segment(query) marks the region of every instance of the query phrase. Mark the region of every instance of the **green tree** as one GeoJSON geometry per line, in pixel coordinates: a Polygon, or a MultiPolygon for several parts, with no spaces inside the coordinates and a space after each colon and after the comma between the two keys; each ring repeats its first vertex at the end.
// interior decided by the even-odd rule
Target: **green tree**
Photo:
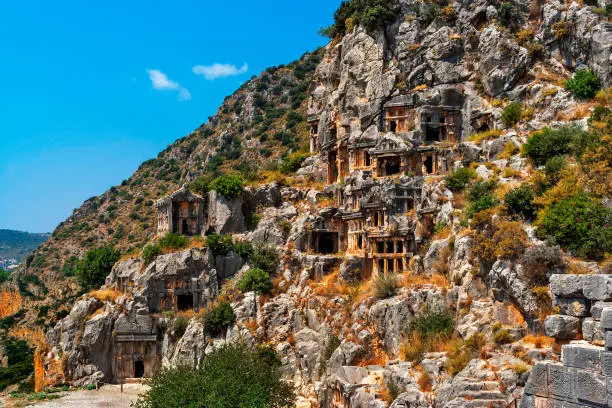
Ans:
{"type": "Polygon", "coordinates": [[[492,193],[496,185],[494,181],[478,181],[472,185],[468,193],[470,204],[468,210],[468,212],[472,215],[478,212],[488,209],[498,204],[497,200],[493,197],[492,193]]]}
{"type": "Polygon", "coordinates": [[[308,154],[297,152],[299,153],[294,153],[289,155],[285,157],[279,167],[280,172],[285,174],[292,173],[296,172],[301,166],[304,161],[308,156],[308,154]]]}
{"type": "Polygon", "coordinates": [[[244,182],[241,176],[233,174],[228,175],[222,175],[218,177],[210,183],[209,188],[216,191],[227,199],[232,200],[240,196],[244,190],[244,182]]]}
{"type": "Polygon", "coordinates": [[[531,219],[535,216],[536,209],[533,203],[534,195],[532,187],[526,184],[522,184],[522,185],[508,192],[504,197],[504,201],[507,209],[510,214],[518,215],[526,219],[531,219]]]}
{"type": "Polygon", "coordinates": [[[517,8],[513,1],[503,1],[499,7],[498,12],[500,19],[504,26],[509,27],[515,24],[519,17],[519,13],[517,8]]]}
{"type": "Polygon", "coordinates": [[[150,388],[136,402],[136,408],[286,408],[293,406],[294,395],[291,385],[283,380],[280,361],[270,347],[261,347],[251,350],[242,345],[228,344],[215,351],[205,358],[201,366],[196,369],[186,366],[163,369],[157,372],[149,382],[150,388]]]}
{"type": "Polygon", "coordinates": [[[503,122],[506,127],[511,127],[520,120],[522,113],[522,106],[519,102],[514,102],[506,106],[502,112],[501,118],[503,122]]]}
{"type": "Polygon", "coordinates": [[[565,88],[573,93],[577,97],[586,99],[594,97],[600,87],[599,79],[595,73],[589,69],[577,69],[573,77],[568,79],[565,83],[565,88]]]}
{"type": "Polygon", "coordinates": [[[162,250],[160,246],[158,245],[147,245],[143,248],[142,253],[142,257],[145,263],[148,264],[155,260],[157,256],[161,254],[162,250]]]}
{"type": "Polygon", "coordinates": [[[104,282],[106,277],[110,272],[113,266],[120,259],[120,252],[110,246],[106,246],[88,251],[82,260],[77,264],[76,274],[78,281],[84,289],[88,289],[99,288],[104,282]]]}
{"type": "Polygon", "coordinates": [[[574,196],[560,201],[548,208],[539,225],[538,233],[542,237],[553,237],[557,243],[575,253],[588,258],[599,259],[607,252],[612,251],[612,233],[609,226],[612,222],[612,210],[606,207],[585,193],[581,192],[574,196]]]}
{"type": "Polygon", "coordinates": [[[238,283],[238,287],[243,293],[247,292],[254,291],[261,294],[266,294],[270,292],[273,288],[273,284],[269,274],[262,270],[257,268],[255,268],[248,271],[243,275],[238,283]]]}
{"type": "Polygon", "coordinates": [[[235,323],[235,314],[229,302],[225,301],[221,301],[206,312],[204,316],[204,323],[206,331],[213,336],[220,334],[230,326],[235,323]]]}
{"type": "Polygon", "coordinates": [[[249,261],[254,268],[261,269],[266,272],[271,276],[275,276],[279,262],[279,258],[277,250],[273,247],[269,246],[258,245],[254,247],[253,252],[249,258],[249,261]]]}
{"type": "Polygon", "coordinates": [[[559,130],[553,130],[549,128],[544,128],[539,132],[535,132],[527,141],[523,147],[523,151],[527,157],[531,159],[536,166],[543,166],[548,159],[557,156],[562,156],[571,152],[570,143],[572,140],[572,135],[563,128],[559,130]]]}
{"type": "Polygon", "coordinates": [[[207,236],[205,241],[208,248],[212,251],[213,255],[217,256],[218,255],[225,256],[235,249],[235,246],[232,239],[232,236],[228,234],[220,235],[216,233],[212,233],[207,236]]]}
{"type": "Polygon", "coordinates": [[[548,180],[552,185],[558,181],[561,170],[566,166],[566,160],[564,156],[554,156],[546,161],[545,168],[545,173],[548,180]]]}
{"type": "Polygon", "coordinates": [[[456,171],[449,174],[446,178],[446,187],[453,191],[458,191],[463,189],[469,183],[470,179],[475,178],[475,173],[472,169],[466,168],[461,168],[456,171]]]}

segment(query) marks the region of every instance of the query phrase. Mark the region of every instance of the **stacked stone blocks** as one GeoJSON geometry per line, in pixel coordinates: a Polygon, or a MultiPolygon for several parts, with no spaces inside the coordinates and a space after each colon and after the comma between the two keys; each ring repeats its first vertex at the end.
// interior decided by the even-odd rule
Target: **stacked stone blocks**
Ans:
{"type": "Polygon", "coordinates": [[[550,280],[551,291],[560,314],[548,316],[545,321],[546,334],[562,343],[561,362],[546,361],[537,363],[534,367],[524,390],[524,396],[519,407],[526,408],[567,408],[590,407],[612,407],[612,275],[553,275],[550,280]]]}

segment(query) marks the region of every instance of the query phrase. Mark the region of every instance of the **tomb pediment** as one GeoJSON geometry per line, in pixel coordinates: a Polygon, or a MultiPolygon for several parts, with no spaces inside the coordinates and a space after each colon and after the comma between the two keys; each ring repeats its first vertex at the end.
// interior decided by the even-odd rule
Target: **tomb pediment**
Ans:
{"type": "Polygon", "coordinates": [[[393,134],[394,133],[387,133],[380,138],[373,150],[371,154],[381,154],[387,152],[395,152],[408,151],[412,149],[413,145],[410,140],[393,134]]]}

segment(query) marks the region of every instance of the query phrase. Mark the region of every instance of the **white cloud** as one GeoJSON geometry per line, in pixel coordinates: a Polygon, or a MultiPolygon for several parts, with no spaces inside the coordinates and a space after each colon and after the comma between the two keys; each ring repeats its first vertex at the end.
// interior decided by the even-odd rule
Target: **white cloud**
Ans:
{"type": "Polygon", "coordinates": [[[189,101],[191,98],[190,92],[186,89],[185,88],[181,88],[179,92],[179,100],[184,101],[189,101]]]}
{"type": "Polygon", "coordinates": [[[204,76],[208,80],[214,80],[214,79],[238,75],[248,72],[248,64],[244,64],[239,68],[235,65],[229,64],[225,64],[215,63],[209,66],[197,65],[199,66],[194,66],[192,70],[194,74],[204,76]]]}
{"type": "Polygon", "coordinates": [[[152,83],[153,88],[157,90],[178,90],[178,99],[182,101],[187,101],[191,99],[191,96],[188,90],[184,88],[178,83],[169,79],[167,75],[161,71],[156,69],[147,69],[148,74],[150,79],[152,83]]]}

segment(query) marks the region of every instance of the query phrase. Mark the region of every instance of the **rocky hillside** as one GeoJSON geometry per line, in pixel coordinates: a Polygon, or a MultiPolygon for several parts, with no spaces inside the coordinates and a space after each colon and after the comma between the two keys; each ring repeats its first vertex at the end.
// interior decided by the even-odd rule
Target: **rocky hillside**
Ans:
{"type": "MultiPolygon", "coordinates": [[[[298,395],[298,407],[504,407],[527,393],[524,404],[535,404],[536,388],[527,376],[534,365],[551,372],[563,344],[580,338],[601,345],[606,326],[599,327],[596,302],[612,301],[612,291],[587,292],[586,278],[569,278],[571,291],[548,286],[560,276],[594,275],[593,283],[610,270],[610,165],[612,42],[611,6],[602,2],[518,1],[435,2],[404,0],[350,0],[337,10],[334,25],[323,31],[333,38],[327,47],[292,64],[268,70],[226,100],[214,118],[143,165],[127,181],[82,205],[34,255],[14,284],[21,291],[26,311],[8,332],[17,337],[19,324],[35,322],[49,331],[37,342],[45,357],[37,374],[37,383],[82,385],[153,373],[157,365],[198,364],[224,342],[273,345],[298,395]],[[392,234],[410,230],[412,246],[405,267],[376,274],[355,260],[356,244],[341,249],[330,242],[330,231],[352,209],[396,201],[398,188],[414,192],[412,206],[397,216],[385,216],[392,234]],[[184,240],[156,235],[155,200],[187,183],[202,195],[206,210],[206,238],[184,240]],[[385,123],[386,109],[399,102],[425,113],[414,120],[430,125],[427,112],[455,105],[458,139],[426,147],[416,132],[401,137],[385,123]],[[342,160],[336,169],[332,146],[368,147],[376,155],[385,142],[411,154],[439,154],[439,167],[425,161],[392,178],[374,168],[345,171],[342,160]],[[84,294],[72,273],[88,249],[113,245],[122,255],[99,290],[84,294]],[[141,340],[143,361],[124,366],[114,361],[132,361],[126,345],[135,336],[141,340]],[[227,184],[213,181],[230,172],[240,174],[246,187],[227,184]],[[357,203],[344,201],[361,190],[367,192],[357,203]],[[310,133],[315,151],[304,159],[310,133]],[[460,94],[458,103],[446,103],[460,94]]],[[[603,404],[585,392],[575,404],[603,404]]],[[[386,244],[369,252],[389,253],[386,244]]]]}
{"type": "Polygon", "coordinates": [[[0,230],[0,260],[4,260],[13,258],[18,262],[22,262],[30,252],[37,248],[41,244],[49,237],[49,234],[41,233],[30,233],[21,231],[9,230],[0,230]]]}

